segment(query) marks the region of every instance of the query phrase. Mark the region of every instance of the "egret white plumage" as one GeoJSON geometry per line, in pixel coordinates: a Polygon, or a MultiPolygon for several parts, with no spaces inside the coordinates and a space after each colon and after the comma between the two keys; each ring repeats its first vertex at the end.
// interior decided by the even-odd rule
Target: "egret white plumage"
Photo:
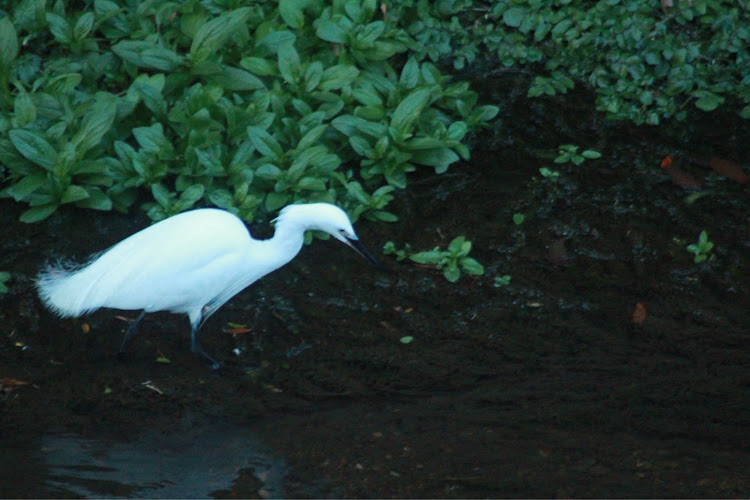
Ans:
{"type": "Polygon", "coordinates": [[[262,277],[291,261],[302,248],[306,230],[321,230],[351,247],[374,264],[375,260],[361,244],[346,213],[334,205],[323,203],[287,205],[275,220],[275,233],[271,239],[255,240],[240,219],[231,213],[217,209],[199,209],[179,214],[159,222],[132,235],[81,266],[52,265],[41,273],[36,281],[40,297],[49,308],[62,317],[76,317],[103,307],[127,310],[143,310],[135,322],[128,328],[120,350],[121,354],[135,334],[146,312],[165,311],[188,314],[191,325],[191,350],[218,370],[221,364],[202,350],[198,338],[198,331],[205,320],[233,296],[262,277]]]}

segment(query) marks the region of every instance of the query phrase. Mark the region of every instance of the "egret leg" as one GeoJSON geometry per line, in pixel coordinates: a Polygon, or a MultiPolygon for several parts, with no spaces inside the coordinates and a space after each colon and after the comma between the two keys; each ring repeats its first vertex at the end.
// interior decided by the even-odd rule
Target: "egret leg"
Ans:
{"type": "Polygon", "coordinates": [[[221,369],[221,363],[216,360],[205,352],[200,345],[198,338],[198,332],[201,322],[200,320],[191,324],[191,351],[198,356],[211,365],[211,369],[215,371],[221,369]]]}
{"type": "Polygon", "coordinates": [[[118,354],[119,357],[123,357],[129,344],[138,332],[141,323],[145,315],[146,311],[144,309],[140,314],[127,330],[119,351],[118,354]]]}

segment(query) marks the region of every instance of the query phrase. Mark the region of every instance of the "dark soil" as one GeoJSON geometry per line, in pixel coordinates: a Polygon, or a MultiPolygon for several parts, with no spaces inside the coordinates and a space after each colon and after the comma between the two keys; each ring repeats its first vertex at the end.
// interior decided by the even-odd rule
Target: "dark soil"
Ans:
{"type": "MultiPolygon", "coordinates": [[[[127,360],[118,363],[115,354],[133,312],[103,310],[78,320],[55,319],[38,301],[32,281],[47,259],[85,257],[148,225],[146,217],[64,209],[37,225],[16,222],[24,207],[0,202],[4,232],[0,268],[13,274],[0,304],[0,376],[30,383],[24,386],[5,385],[0,399],[1,497],[73,494],[44,488],[44,472],[23,459],[50,431],[133,442],[146,433],[226,424],[252,427],[287,464],[284,495],[310,497],[750,497],[750,204],[747,188],[705,168],[711,155],[750,166],[748,123],[679,124],[681,130],[643,129],[599,123],[594,111],[500,95],[486,97],[502,104],[505,122],[482,136],[471,161],[439,177],[421,173],[393,204],[402,221],[396,224],[356,223],[360,238],[375,251],[389,240],[421,250],[445,246],[459,234],[473,242],[472,256],[487,266],[483,277],[465,276],[452,285],[438,271],[381,255],[382,269],[373,268],[338,242],[315,242],[294,261],[236,296],[204,325],[202,338],[206,351],[225,361],[228,368],[218,377],[190,353],[187,318],[163,313],[148,316],[127,360]],[[668,153],[676,165],[701,181],[706,195],[686,203],[692,192],[676,185],[658,165],[668,153]],[[557,145],[567,143],[598,149],[604,156],[578,166],[553,164],[557,145]],[[703,229],[715,245],[709,261],[697,265],[684,245],[695,242],[703,229]],[[546,165],[561,172],[557,183],[540,177],[537,169],[546,165]],[[493,287],[495,276],[512,275],[510,286],[493,287]],[[248,326],[251,332],[231,335],[229,322],[248,326]],[[633,314],[639,302],[645,307],[645,320],[634,323],[633,314]],[[521,226],[511,222],[516,211],[527,215],[521,226]]],[[[232,488],[215,492],[215,496],[267,496],[249,469],[238,475],[232,488]]],[[[269,235],[262,225],[254,233],[269,235]]]]}

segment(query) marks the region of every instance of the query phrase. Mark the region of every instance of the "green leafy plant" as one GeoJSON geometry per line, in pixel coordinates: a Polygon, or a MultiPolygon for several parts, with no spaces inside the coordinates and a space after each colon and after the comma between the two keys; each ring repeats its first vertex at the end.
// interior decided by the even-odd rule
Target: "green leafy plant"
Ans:
{"type": "Polygon", "coordinates": [[[477,105],[477,94],[416,55],[418,44],[398,21],[384,20],[376,0],[336,0],[329,4],[292,0],[273,2],[149,2],[138,4],[124,0],[98,0],[82,4],[28,0],[7,5],[0,23],[0,135],[1,195],[30,205],[20,218],[28,223],[44,219],[66,204],[102,210],[128,211],[144,194],[154,199],[140,205],[155,221],[191,207],[215,204],[249,221],[293,202],[318,201],[335,202],[346,207],[354,219],[361,216],[376,221],[394,221],[398,217],[387,209],[395,190],[406,188],[409,173],[428,167],[441,174],[461,159],[469,159],[467,137],[495,117],[498,107],[477,105]]]}
{"type": "Polygon", "coordinates": [[[462,273],[480,275],[484,274],[484,267],[474,259],[468,256],[472,246],[471,242],[466,240],[464,236],[455,237],[450,243],[447,250],[442,250],[438,247],[428,251],[412,253],[408,244],[405,250],[398,250],[393,242],[389,241],[385,245],[383,250],[385,254],[394,254],[399,261],[408,257],[411,261],[421,264],[431,266],[443,271],[443,275],[449,282],[457,282],[462,273]]]}
{"type": "Polygon", "coordinates": [[[592,4],[583,0],[568,0],[556,3],[527,0],[500,0],[484,3],[462,0],[431,2],[424,0],[395,0],[388,7],[392,17],[399,20],[420,45],[415,52],[434,61],[451,60],[456,68],[468,66],[483,68],[500,66],[499,72],[509,67],[524,67],[536,73],[528,88],[528,97],[563,94],[580,84],[595,91],[597,109],[610,118],[655,125],[667,119],[683,120],[691,112],[708,112],[719,108],[734,109],[744,118],[750,118],[750,87],[736,84],[746,77],[746,62],[750,56],[750,26],[746,7],[731,0],[664,2],[661,13],[649,2],[604,1],[592,4]]]}
{"type": "Polygon", "coordinates": [[[698,264],[709,258],[709,255],[715,245],[708,239],[708,235],[706,231],[702,231],[699,236],[697,243],[694,243],[687,246],[687,251],[694,255],[694,263],[698,264]]]}
{"type": "Polygon", "coordinates": [[[559,146],[558,155],[554,160],[555,163],[559,164],[571,162],[575,165],[581,165],[586,159],[596,159],[601,157],[601,153],[588,149],[578,153],[579,147],[574,145],[567,144],[559,146]]]}
{"type": "Polygon", "coordinates": [[[0,272],[0,293],[7,293],[8,289],[6,283],[10,280],[11,276],[12,275],[8,272],[0,272]]]}
{"type": "Polygon", "coordinates": [[[543,167],[539,169],[541,176],[553,183],[557,183],[560,173],[559,171],[553,170],[547,167],[543,167]]]}
{"type": "Polygon", "coordinates": [[[509,275],[504,275],[502,276],[497,276],[494,278],[493,285],[494,287],[499,288],[507,286],[509,286],[511,282],[511,276],[509,275]]]}
{"type": "Polygon", "coordinates": [[[393,241],[389,241],[384,244],[383,250],[383,255],[394,255],[397,261],[402,261],[407,258],[413,253],[410,244],[406,243],[403,249],[398,249],[393,241]]]}

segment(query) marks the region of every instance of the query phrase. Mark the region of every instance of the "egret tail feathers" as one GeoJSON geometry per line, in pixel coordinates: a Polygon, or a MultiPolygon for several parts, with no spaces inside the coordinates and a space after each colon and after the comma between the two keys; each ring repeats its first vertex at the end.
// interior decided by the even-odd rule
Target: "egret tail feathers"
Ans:
{"type": "Polygon", "coordinates": [[[77,317],[101,307],[101,298],[92,293],[99,278],[97,274],[91,272],[90,266],[84,266],[60,263],[56,263],[47,267],[37,278],[37,285],[39,296],[46,306],[61,317],[77,317]]]}

